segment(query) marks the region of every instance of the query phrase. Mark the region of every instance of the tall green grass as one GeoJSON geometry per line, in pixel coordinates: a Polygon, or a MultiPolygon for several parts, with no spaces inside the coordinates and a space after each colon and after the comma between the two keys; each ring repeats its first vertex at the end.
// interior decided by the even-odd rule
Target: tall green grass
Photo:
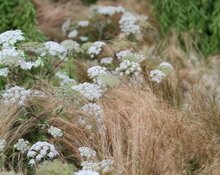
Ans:
{"type": "Polygon", "coordinates": [[[36,12],[32,3],[31,0],[0,0],[0,33],[1,33],[8,30],[15,29],[21,29],[25,34],[28,39],[34,41],[42,41],[46,38],[44,36],[37,28],[36,12]]]}
{"type": "Polygon", "coordinates": [[[219,0],[162,0],[164,1],[158,0],[150,0],[154,7],[155,11],[163,29],[164,33],[168,33],[171,29],[175,29],[178,32],[189,32],[195,40],[195,42],[199,48],[202,52],[202,53],[206,55],[215,53],[219,51],[220,49],[220,2],[219,0]]]}

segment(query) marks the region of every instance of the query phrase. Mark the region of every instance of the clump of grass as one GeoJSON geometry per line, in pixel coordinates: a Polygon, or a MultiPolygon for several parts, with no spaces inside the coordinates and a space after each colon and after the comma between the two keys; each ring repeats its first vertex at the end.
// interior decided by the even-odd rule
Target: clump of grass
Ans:
{"type": "Polygon", "coordinates": [[[180,2],[181,1],[170,0],[162,2],[158,0],[150,1],[154,7],[156,13],[161,24],[161,26],[165,34],[174,29],[180,34],[179,38],[183,39],[181,33],[185,32],[189,33],[192,38],[193,38],[194,42],[205,55],[215,53],[219,51],[219,47],[220,43],[217,38],[219,38],[219,26],[217,25],[219,22],[219,5],[220,7],[219,1],[216,0],[211,3],[207,1],[202,1],[198,2],[198,1],[193,2],[189,0],[180,2]]]}
{"type": "Polygon", "coordinates": [[[1,4],[0,9],[0,15],[3,17],[1,22],[2,24],[0,28],[0,32],[2,32],[13,29],[19,29],[23,31],[29,40],[33,41],[44,41],[45,39],[44,35],[42,33],[37,27],[36,13],[33,5],[31,1],[29,0],[16,0],[12,1],[8,0],[1,0],[0,3],[1,4]]]}

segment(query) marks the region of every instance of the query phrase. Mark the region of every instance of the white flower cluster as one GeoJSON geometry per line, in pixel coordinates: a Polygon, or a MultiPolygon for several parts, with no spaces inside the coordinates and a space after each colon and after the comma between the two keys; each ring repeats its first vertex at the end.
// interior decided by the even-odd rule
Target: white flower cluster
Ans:
{"type": "Polygon", "coordinates": [[[88,49],[88,54],[89,54],[91,58],[93,58],[97,55],[102,51],[102,47],[106,45],[104,42],[100,41],[95,41],[97,42],[94,42],[92,46],[88,49]]]}
{"type": "Polygon", "coordinates": [[[106,70],[108,70],[104,67],[98,66],[94,66],[90,68],[87,70],[87,72],[88,76],[92,79],[96,78],[100,75],[102,74],[106,74],[107,73],[106,70]]]}
{"type": "Polygon", "coordinates": [[[123,51],[119,51],[116,55],[118,60],[122,60],[123,58],[132,54],[131,50],[121,50],[123,51]]]}
{"type": "Polygon", "coordinates": [[[43,142],[40,141],[36,142],[36,143],[32,145],[27,154],[27,157],[32,159],[29,161],[29,165],[33,165],[43,160],[44,159],[52,159],[58,156],[59,154],[55,148],[54,145],[47,142],[43,142]]]}
{"type": "Polygon", "coordinates": [[[100,171],[100,169],[99,162],[89,161],[84,161],[81,163],[82,169],[83,170],[98,171],[96,172],[100,171]]]}
{"type": "Polygon", "coordinates": [[[36,67],[40,65],[42,63],[36,62],[38,61],[34,62],[29,61],[31,62],[21,61],[19,62],[20,64],[21,69],[25,70],[29,70],[33,68],[31,67],[36,67]]]}
{"type": "Polygon", "coordinates": [[[85,42],[86,40],[87,42],[89,38],[86,36],[81,36],[79,37],[81,41],[85,42]]]}
{"type": "Polygon", "coordinates": [[[102,171],[103,173],[107,173],[111,171],[112,169],[112,165],[113,167],[114,161],[111,159],[104,159],[106,160],[102,160],[101,162],[88,161],[84,161],[81,163],[82,169],[82,170],[86,170],[97,171],[97,172],[102,171]]]}
{"type": "Polygon", "coordinates": [[[85,160],[81,163],[82,169],[83,170],[92,171],[106,173],[110,172],[114,163],[114,161],[110,159],[106,159],[99,162],[95,161],[92,160],[95,158],[96,158],[96,152],[93,150],[87,147],[80,147],[79,149],[81,157],[85,160]]]}
{"type": "Polygon", "coordinates": [[[60,82],[60,86],[64,86],[70,84],[76,84],[76,81],[75,80],[70,78],[66,73],[60,71],[58,72],[54,75],[63,81],[60,82]]]}
{"type": "Polygon", "coordinates": [[[7,77],[9,73],[9,69],[7,68],[4,68],[0,69],[0,76],[5,77],[7,77]]]}
{"type": "Polygon", "coordinates": [[[2,95],[3,103],[6,106],[11,106],[15,105],[22,106],[24,105],[27,99],[31,94],[32,92],[31,90],[27,90],[22,87],[16,86],[15,86],[11,88],[6,90],[2,95]]]}
{"type": "Polygon", "coordinates": [[[76,175],[101,175],[97,172],[88,170],[81,170],[75,173],[73,174],[76,175]]]}
{"type": "Polygon", "coordinates": [[[0,51],[0,64],[3,65],[11,67],[16,67],[20,66],[20,68],[24,70],[28,70],[32,68],[33,67],[38,67],[42,65],[42,63],[39,59],[34,62],[30,61],[25,61],[25,56],[23,51],[17,50],[14,48],[7,48],[0,51]]]}
{"type": "Polygon", "coordinates": [[[126,57],[131,56],[129,57],[133,57],[134,61],[138,62],[139,63],[145,60],[146,58],[145,59],[144,55],[138,53],[134,53],[130,51],[132,50],[123,50],[119,52],[116,54],[118,60],[122,60],[126,57]]]}
{"type": "Polygon", "coordinates": [[[100,62],[101,64],[105,65],[112,64],[113,60],[113,58],[111,57],[104,57],[106,58],[102,58],[100,62]]]}
{"type": "Polygon", "coordinates": [[[34,66],[32,67],[43,67],[44,66],[44,62],[42,61],[41,57],[37,57],[39,58],[34,62],[34,66]]]}
{"type": "Polygon", "coordinates": [[[90,103],[86,104],[81,108],[83,112],[87,113],[87,114],[95,116],[97,118],[103,118],[103,116],[104,114],[102,109],[101,106],[95,103],[90,103]]]}
{"type": "Polygon", "coordinates": [[[25,60],[24,52],[22,51],[17,50],[14,48],[7,48],[0,51],[0,64],[3,65],[16,67],[20,66],[20,62],[25,60]]]}
{"type": "MultiPolygon", "coordinates": [[[[100,105],[99,105],[95,103],[87,103],[89,104],[85,104],[81,109],[83,112],[95,118],[95,119],[98,123],[99,125],[99,129],[101,128],[105,128],[104,123],[104,113],[100,105]]],[[[87,120],[87,117],[83,116],[79,119],[79,122],[80,124],[85,126],[88,129],[92,129],[92,125],[88,123],[90,123],[91,122],[87,120]]]]}
{"type": "Polygon", "coordinates": [[[48,133],[54,137],[55,138],[62,137],[63,135],[63,134],[62,130],[56,127],[52,126],[50,126],[49,130],[48,128],[48,133]]]}
{"type": "Polygon", "coordinates": [[[94,9],[97,13],[102,15],[111,16],[115,15],[117,13],[124,13],[125,11],[125,9],[121,6],[96,6],[94,9]]]}
{"type": "Polygon", "coordinates": [[[170,63],[166,62],[163,62],[159,64],[159,67],[163,69],[165,69],[172,70],[173,68],[173,67],[170,63]]]}
{"type": "Polygon", "coordinates": [[[142,71],[139,63],[134,62],[129,60],[125,60],[121,62],[119,66],[120,67],[118,67],[115,69],[116,73],[120,75],[121,76],[125,75],[123,74],[128,75],[132,75],[139,76],[141,71],[142,71]]]}
{"type": "Polygon", "coordinates": [[[80,153],[81,157],[85,157],[86,159],[90,159],[91,158],[96,157],[96,151],[92,150],[91,148],[85,147],[82,147],[78,148],[78,149],[80,153]]]}
{"type": "Polygon", "coordinates": [[[124,13],[119,21],[120,28],[122,33],[124,33],[126,35],[134,34],[135,35],[140,35],[141,33],[141,29],[139,25],[137,24],[139,19],[138,18],[136,15],[129,12],[125,12],[127,13],[124,13]]]}
{"type": "Polygon", "coordinates": [[[85,20],[81,20],[83,21],[80,21],[76,24],[80,27],[88,27],[89,25],[89,21],[85,20]]]}
{"type": "Polygon", "coordinates": [[[30,144],[29,141],[25,140],[22,138],[18,140],[18,142],[14,145],[14,149],[15,148],[22,153],[24,153],[29,150],[30,146],[28,145],[30,144]]]}
{"type": "Polygon", "coordinates": [[[0,152],[3,152],[6,146],[6,144],[7,144],[5,139],[0,139],[0,152]]]}
{"type": "Polygon", "coordinates": [[[79,33],[78,30],[75,29],[73,30],[68,34],[68,38],[76,38],[77,37],[79,33]]]}
{"type": "Polygon", "coordinates": [[[41,55],[41,56],[45,56],[48,53],[53,56],[57,56],[58,58],[63,59],[66,57],[67,53],[67,51],[65,47],[56,42],[50,41],[49,41],[45,43],[44,44],[46,48],[46,52],[42,52],[41,55]]]}
{"type": "Polygon", "coordinates": [[[160,83],[162,79],[166,76],[163,72],[157,69],[150,71],[150,77],[152,81],[154,81],[158,83],[160,83]]]}
{"type": "Polygon", "coordinates": [[[5,91],[2,95],[3,105],[7,106],[11,106],[16,105],[20,107],[25,105],[25,104],[27,100],[30,96],[42,96],[46,95],[42,92],[34,90],[26,90],[25,88],[17,86],[15,86],[5,90],[5,91]]]}
{"type": "Polygon", "coordinates": [[[89,100],[97,100],[102,97],[104,92],[103,91],[99,85],[94,84],[85,82],[85,83],[80,84],[72,86],[72,88],[73,90],[78,92],[83,95],[83,96],[89,100]]]}
{"type": "Polygon", "coordinates": [[[4,49],[5,48],[14,47],[14,46],[18,41],[22,41],[26,39],[23,36],[23,34],[21,30],[10,30],[8,31],[7,31],[3,33],[0,34],[0,43],[4,49]]]}
{"type": "Polygon", "coordinates": [[[70,40],[65,40],[61,42],[60,45],[64,47],[67,51],[68,52],[73,52],[78,53],[80,50],[80,46],[76,41],[70,40]]]}

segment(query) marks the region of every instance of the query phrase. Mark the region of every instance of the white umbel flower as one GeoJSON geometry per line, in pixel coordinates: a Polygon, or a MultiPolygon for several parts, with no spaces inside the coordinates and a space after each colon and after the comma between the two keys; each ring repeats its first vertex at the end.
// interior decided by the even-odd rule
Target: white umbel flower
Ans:
{"type": "Polygon", "coordinates": [[[40,96],[45,95],[42,92],[33,90],[26,90],[25,88],[17,86],[15,86],[5,90],[5,91],[2,95],[2,101],[3,105],[4,105],[9,107],[14,105],[19,107],[24,106],[28,98],[32,96],[40,96]]]}
{"type": "Polygon", "coordinates": [[[139,25],[137,24],[138,22],[138,17],[136,15],[129,12],[125,12],[127,13],[124,13],[119,21],[120,28],[122,33],[124,33],[126,35],[134,34],[135,35],[140,35],[141,33],[141,29],[139,25]]]}
{"type": "Polygon", "coordinates": [[[24,105],[27,99],[31,94],[32,91],[31,90],[27,90],[22,87],[16,86],[15,86],[11,88],[6,90],[2,95],[3,104],[6,106],[11,106],[15,105],[22,106],[24,105]]]}
{"type": "Polygon", "coordinates": [[[106,159],[99,162],[94,160],[96,157],[96,152],[90,148],[86,147],[80,147],[79,149],[81,157],[83,158],[83,160],[81,164],[82,168],[82,170],[85,170],[98,172],[107,173],[111,171],[114,163],[115,162],[111,159],[106,159]]]}
{"type": "Polygon", "coordinates": [[[118,60],[122,60],[126,58],[124,57],[132,57],[133,61],[140,63],[141,62],[145,60],[147,58],[143,57],[145,56],[139,53],[134,53],[130,51],[132,50],[123,50],[119,52],[116,54],[118,60]]]}
{"type": "Polygon", "coordinates": [[[90,68],[87,70],[87,72],[88,76],[92,79],[96,78],[100,75],[102,74],[106,74],[106,70],[108,70],[104,67],[98,66],[94,66],[90,68]]]}
{"type": "Polygon", "coordinates": [[[104,42],[100,41],[95,41],[97,42],[94,42],[92,46],[88,49],[88,54],[89,54],[91,58],[93,58],[97,55],[100,54],[101,50],[102,52],[102,47],[106,45],[104,42]]]}
{"type": "Polygon", "coordinates": [[[33,67],[37,68],[38,67],[43,67],[44,65],[44,63],[40,57],[34,62],[34,63],[33,67]]]}
{"type": "Polygon", "coordinates": [[[6,142],[7,143],[5,139],[0,139],[0,152],[3,152],[6,146],[6,142]]]}
{"type": "Polygon", "coordinates": [[[73,90],[78,92],[82,95],[89,100],[97,100],[103,96],[103,91],[99,85],[94,84],[85,82],[85,83],[80,84],[72,86],[72,88],[73,90]]]}
{"type": "Polygon", "coordinates": [[[70,40],[65,40],[60,43],[61,46],[62,44],[63,48],[64,46],[68,53],[69,52],[73,52],[78,53],[80,50],[80,46],[76,41],[70,40]]]}
{"type": "Polygon", "coordinates": [[[106,65],[112,64],[113,60],[113,58],[111,57],[104,57],[106,58],[102,58],[100,62],[101,64],[106,65]]]}
{"type": "Polygon", "coordinates": [[[96,6],[94,9],[97,13],[102,15],[111,16],[115,15],[117,13],[121,13],[125,12],[125,9],[121,6],[96,6]]]}
{"type": "Polygon", "coordinates": [[[36,63],[34,62],[28,61],[30,62],[23,61],[18,62],[20,63],[20,65],[21,69],[25,70],[29,70],[33,68],[31,67],[35,67],[36,63]]]}
{"type": "Polygon", "coordinates": [[[30,158],[31,158],[29,162],[29,165],[33,165],[45,159],[53,159],[59,155],[59,154],[55,148],[54,145],[47,142],[43,142],[40,141],[36,142],[36,143],[32,145],[27,154],[27,157],[30,158]]]}
{"type": "Polygon", "coordinates": [[[17,50],[14,48],[9,48],[5,49],[4,48],[1,52],[0,50],[0,64],[3,65],[4,65],[12,67],[17,67],[21,65],[23,63],[20,63],[25,61],[25,59],[24,52],[22,51],[17,50]]]}
{"type": "MultiPolygon", "coordinates": [[[[45,43],[44,44],[48,53],[53,56],[57,56],[58,58],[62,59],[66,57],[67,52],[66,48],[58,43],[51,41],[49,41],[45,43]]],[[[44,55],[44,53],[41,54],[44,55]]]]}
{"type": "Polygon", "coordinates": [[[123,50],[121,51],[116,54],[117,58],[117,59],[122,60],[123,58],[132,54],[131,50],[123,50]]]}
{"type": "Polygon", "coordinates": [[[88,41],[89,38],[86,36],[80,36],[79,39],[84,42],[88,41]]]}
{"type": "Polygon", "coordinates": [[[36,161],[33,159],[31,159],[28,164],[32,166],[36,164],[36,161]]]}
{"type": "Polygon", "coordinates": [[[96,151],[92,150],[91,148],[85,147],[82,147],[78,148],[78,149],[80,153],[81,157],[83,157],[87,159],[91,159],[90,158],[96,157],[96,151]]]}
{"type": "Polygon", "coordinates": [[[78,31],[74,29],[75,30],[73,30],[68,34],[68,38],[76,38],[77,37],[79,32],[78,31]]]}
{"type": "Polygon", "coordinates": [[[166,62],[163,62],[159,64],[159,67],[163,69],[167,69],[172,70],[173,68],[173,67],[170,63],[166,62]]]}
{"type": "Polygon", "coordinates": [[[139,76],[141,71],[142,71],[139,63],[134,62],[129,60],[125,60],[121,62],[119,66],[120,67],[117,67],[115,71],[117,71],[115,72],[121,76],[124,75],[132,75],[139,76]]]}
{"type": "Polygon", "coordinates": [[[156,82],[159,83],[160,83],[162,79],[166,76],[162,71],[156,69],[151,71],[150,72],[150,76],[151,80],[156,82]]]}
{"type": "Polygon", "coordinates": [[[22,41],[26,39],[23,36],[23,34],[21,30],[10,30],[8,31],[7,31],[3,33],[0,34],[0,43],[4,49],[5,48],[14,47],[14,46],[18,41],[22,41]]]}
{"type": "Polygon", "coordinates": [[[0,69],[0,76],[5,77],[7,77],[9,73],[9,69],[7,68],[4,68],[0,69]]]}
{"type": "Polygon", "coordinates": [[[22,153],[24,153],[29,150],[30,146],[28,145],[30,144],[29,141],[25,140],[22,138],[18,140],[18,142],[14,145],[14,149],[15,148],[22,153]]]}
{"type": "Polygon", "coordinates": [[[85,20],[81,20],[83,21],[80,21],[76,24],[80,27],[88,27],[89,25],[89,21],[85,20]]]}
{"type": "Polygon", "coordinates": [[[76,175],[101,175],[97,172],[88,170],[81,170],[75,173],[73,174],[76,175]]]}
{"type": "Polygon", "coordinates": [[[56,127],[52,126],[50,126],[49,130],[48,128],[48,133],[54,137],[55,138],[62,137],[63,135],[63,134],[62,130],[56,127]]]}
{"type": "Polygon", "coordinates": [[[82,169],[83,170],[97,171],[101,171],[100,170],[99,162],[89,161],[84,161],[81,163],[82,169]]]}
{"type": "Polygon", "coordinates": [[[43,64],[41,60],[41,64],[39,61],[40,61],[39,59],[34,62],[30,61],[25,61],[25,55],[23,51],[17,50],[14,48],[8,48],[6,49],[2,49],[4,50],[0,51],[0,64],[11,67],[19,67],[24,70],[29,70],[33,68],[31,67],[37,67],[43,64]]]}

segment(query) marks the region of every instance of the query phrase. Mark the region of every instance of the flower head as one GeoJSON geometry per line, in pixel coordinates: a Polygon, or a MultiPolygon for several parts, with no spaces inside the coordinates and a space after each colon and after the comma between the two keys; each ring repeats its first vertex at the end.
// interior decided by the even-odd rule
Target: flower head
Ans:
{"type": "Polygon", "coordinates": [[[27,154],[27,157],[30,158],[31,158],[29,162],[30,165],[33,165],[43,160],[48,158],[51,159],[52,159],[58,156],[59,154],[55,148],[54,145],[47,142],[43,142],[40,141],[36,142],[36,143],[32,145],[27,154]]]}
{"type": "Polygon", "coordinates": [[[151,80],[156,82],[159,83],[160,83],[162,79],[166,76],[162,71],[156,69],[151,71],[150,72],[150,76],[151,80]]]}
{"type": "Polygon", "coordinates": [[[3,152],[6,146],[6,140],[4,139],[0,139],[0,152],[3,152]]]}
{"type": "Polygon", "coordinates": [[[106,45],[104,42],[100,41],[95,41],[97,42],[94,42],[90,48],[88,50],[88,54],[89,54],[91,58],[93,58],[97,55],[100,54],[101,50],[102,52],[102,47],[106,45]]]}
{"type": "Polygon", "coordinates": [[[92,67],[87,70],[88,76],[92,79],[96,78],[100,75],[102,74],[106,74],[106,68],[104,67],[98,66],[94,66],[92,67]]]}
{"type": "Polygon", "coordinates": [[[78,92],[83,95],[83,96],[89,100],[97,100],[103,96],[103,91],[99,85],[85,82],[85,83],[80,84],[72,86],[72,89],[78,92]]]}
{"type": "Polygon", "coordinates": [[[111,64],[113,60],[113,58],[111,57],[104,57],[106,58],[102,58],[100,62],[101,64],[106,65],[111,64]]]}
{"type": "Polygon", "coordinates": [[[58,128],[53,126],[50,126],[49,130],[48,128],[48,133],[50,134],[55,138],[62,137],[63,135],[62,131],[60,131],[62,130],[58,128]]]}
{"type": "Polygon", "coordinates": [[[29,146],[30,143],[26,140],[25,140],[22,138],[18,140],[18,142],[14,145],[14,149],[15,148],[22,153],[23,153],[29,150],[30,147],[29,146]]]}
{"type": "Polygon", "coordinates": [[[14,46],[18,41],[22,41],[25,40],[24,35],[23,37],[23,32],[20,30],[11,30],[7,31],[3,33],[0,34],[0,43],[3,47],[4,48],[14,47],[14,46]]]}

